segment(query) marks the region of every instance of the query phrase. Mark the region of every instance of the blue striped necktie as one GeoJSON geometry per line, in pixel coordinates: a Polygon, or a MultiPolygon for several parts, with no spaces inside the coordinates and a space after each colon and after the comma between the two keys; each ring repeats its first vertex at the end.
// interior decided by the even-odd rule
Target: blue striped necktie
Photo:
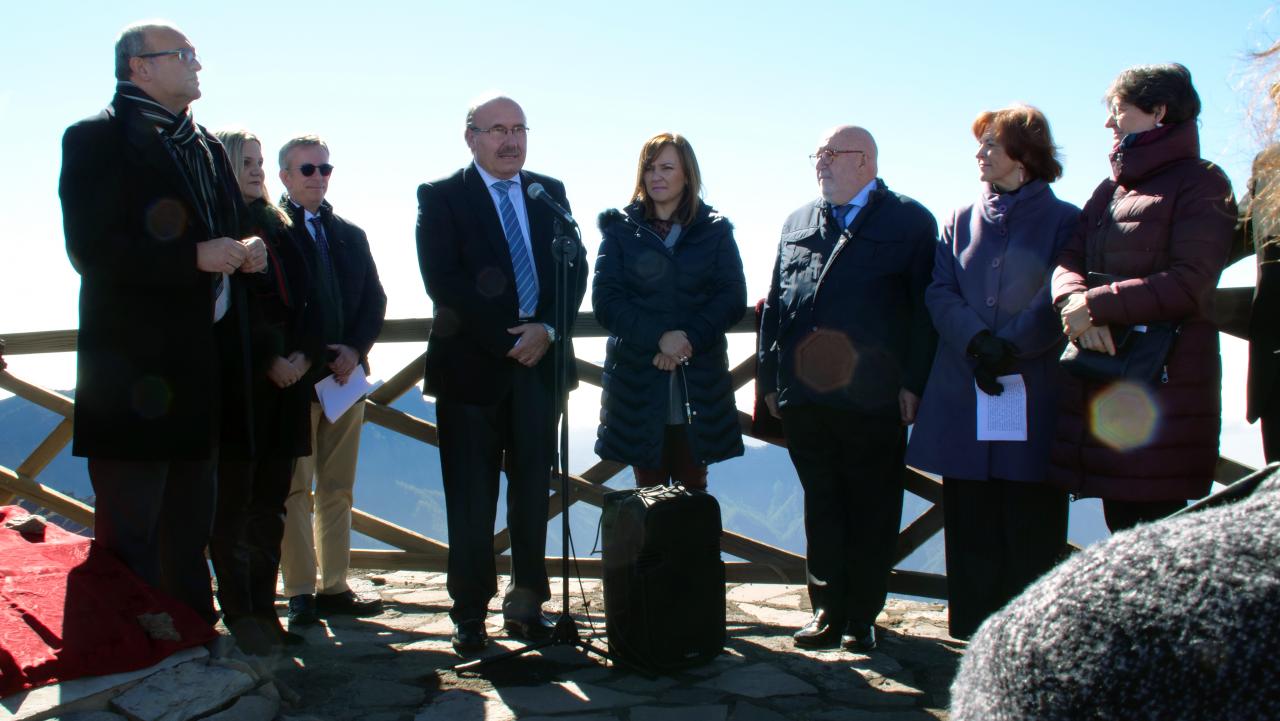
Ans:
{"type": "Polygon", "coordinates": [[[502,223],[508,244],[514,273],[516,280],[516,288],[520,307],[519,311],[521,318],[532,318],[536,312],[539,287],[536,274],[514,206],[508,195],[511,186],[516,184],[514,180],[496,181],[492,187],[498,191],[498,203],[502,223]]]}
{"type": "Polygon", "coordinates": [[[334,283],[334,271],[331,259],[329,246],[323,224],[320,216],[313,216],[310,220],[314,230],[314,238],[323,269],[326,274],[326,279],[330,284],[334,283]]]}

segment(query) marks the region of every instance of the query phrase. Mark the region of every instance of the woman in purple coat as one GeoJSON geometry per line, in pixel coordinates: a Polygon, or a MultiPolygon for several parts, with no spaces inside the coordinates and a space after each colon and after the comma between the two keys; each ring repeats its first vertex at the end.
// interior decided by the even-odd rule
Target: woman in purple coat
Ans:
{"type": "Polygon", "coordinates": [[[926,301],[940,339],[907,454],[908,464],[943,476],[950,634],[967,639],[983,620],[1055,564],[1066,548],[1067,494],[1047,484],[1047,460],[1057,413],[1058,361],[1065,339],[1050,297],[1048,281],[1058,253],[1075,228],[1080,209],[1056,198],[1049,185],[1063,174],[1046,118],[1036,107],[1016,106],[980,114],[973,124],[982,188],[979,202],[956,211],[944,228],[926,301]],[[1025,390],[1026,431],[1024,440],[978,440],[977,405],[979,395],[1012,397],[1019,382],[1025,390]]]}
{"type": "Polygon", "coordinates": [[[1106,383],[1065,377],[1059,423],[1051,453],[1051,480],[1078,496],[1102,498],[1107,524],[1113,532],[1165,516],[1208,492],[1217,463],[1221,418],[1221,365],[1218,331],[1208,317],[1208,303],[1229,254],[1237,212],[1228,178],[1218,167],[1200,157],[1197,120],[1201,105],[1187,68],[1179,64],[1130,67],[1116,78],[1106,95],[1115,146],[1110,156],[1113,177],[1102,182],[1084,207],[1080,226],[1059,257],[1051,289],[1069,339],[1086,349],[1114,354],[1116,350],[1111,328],[1161,322],[1177,322],[1179,329],[1160,375],[1156,380],[1106,383]],[[1089,283],[1090,272],[1112,276],[1108,282],[1089,283]]]}

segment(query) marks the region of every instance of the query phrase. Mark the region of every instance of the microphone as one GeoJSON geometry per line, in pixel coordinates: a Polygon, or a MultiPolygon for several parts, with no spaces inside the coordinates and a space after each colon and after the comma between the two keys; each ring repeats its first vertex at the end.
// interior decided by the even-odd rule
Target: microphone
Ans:
{"type": "Polygon", "coordinates": [[[541,201],[545,204],[562,219],[571,225],[577,227],[578,225],[570,213],[558,203],[551,196],[540,183],[534,182],[529,185],[527,189],[528,196],[532,199],[541,201]]]}

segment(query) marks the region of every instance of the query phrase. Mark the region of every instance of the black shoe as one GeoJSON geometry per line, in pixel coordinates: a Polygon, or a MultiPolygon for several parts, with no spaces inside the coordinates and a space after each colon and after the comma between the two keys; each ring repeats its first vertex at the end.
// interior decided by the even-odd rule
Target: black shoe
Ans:
{"type": "Polygon", "coordinates": [[[849,651],[865,653],[872,651],[877,647],[877,641],[874,624],[857,624],[851,623],[846,626],[840,640],[841,647],[849,651]]]}
{"type": "Polygon", "coordinates": [[[453,647],[458,654],[463,655],[478,653],[485,648],[487,641],[487,631],[483,620],[471,620],[456,623],[451,641],[453,647]]]}
{"type": "Polygon", "coordinates": [[[835,621],[824,610],[818,609],[806,625],[793,634],[793,639],[796,646],[806,648],[826,648],[835,647],[839,642],[841,632],[844,627],[844,623],[835,621]]]}
{"type": "Polygon", "coordinates": [[[288,605],[288,620],[290,625],[312,625],[318,622],[316,597],[312,594],[300,594],[289,598],[288,605]]]}
{"type": "Polygon", "coordinates": [[[380,598],[364,599],[358,596],[351,590],[332,594],[317,594],[316,599],[316,608],[319,615],[347,615],[361,617],[376,616],[382,612],[382,602],[380,598]]]}
{"type": "Polygon", "coordinates": [[[529,617],[509,617],[504,620],[504,629],[509,637],[530,641],[541,641],[551,638],[555,628],[555,624],[545,617],[540,611],[529,617]]]}

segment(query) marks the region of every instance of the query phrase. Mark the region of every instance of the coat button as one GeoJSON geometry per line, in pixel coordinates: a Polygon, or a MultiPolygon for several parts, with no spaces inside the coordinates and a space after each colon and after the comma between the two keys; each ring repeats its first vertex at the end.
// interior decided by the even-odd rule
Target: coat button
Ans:
{"type": "Polygon", "coordinates": [[[996,298],[992,297],[988,297],[986,300],[987,307],[994,307],[996,304],[996,298]]]}
{"type": "Polygon", "coordinates": [[[1001,263],[1001,259],[1000,258],[997,258],[993,259],[991,264],[992,268],[999,268],[1001,263]]]}

